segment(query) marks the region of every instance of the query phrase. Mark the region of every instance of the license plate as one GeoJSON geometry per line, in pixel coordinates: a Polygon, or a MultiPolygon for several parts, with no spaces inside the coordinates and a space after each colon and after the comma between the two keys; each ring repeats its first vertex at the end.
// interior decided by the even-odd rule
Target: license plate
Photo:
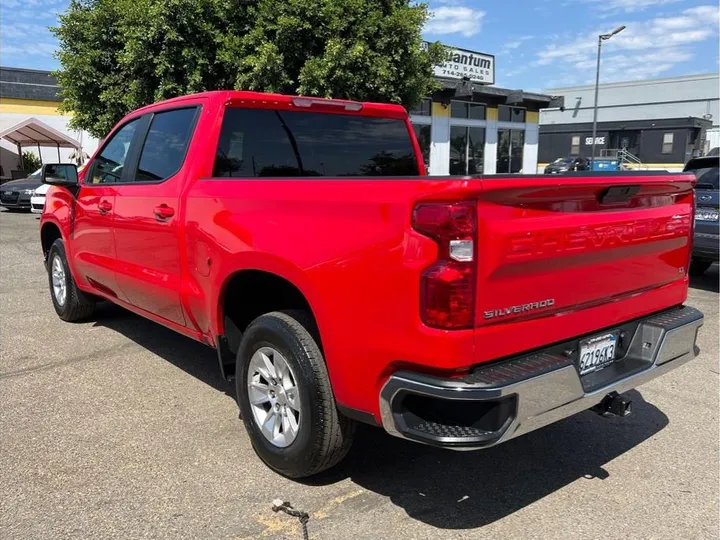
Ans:
{"type": "Polygon", "coordinates": [[[719,214],[717,210],[707,209],[696,209],[695,219],[703,221],[715,221],[715,222],[719,221],[719,214]]]}
{"type": "Polygon", "coordinates": [[[579,366],[581,375],[597,371],[612,363],[615,359],[617,338],[616,334],[607,334],[599,336],[580,342],[579,366]]]}

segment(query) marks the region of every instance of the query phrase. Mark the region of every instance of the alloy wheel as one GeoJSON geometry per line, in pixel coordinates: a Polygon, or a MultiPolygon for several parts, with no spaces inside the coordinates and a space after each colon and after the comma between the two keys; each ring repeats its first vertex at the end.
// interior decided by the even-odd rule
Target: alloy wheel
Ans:
{"type": "Polygon", "coordinates": [[[273,348],[269,347],[261,347],[252,356],[248,366],[247,389],[254,420],[267,440],[277,447],[284,448],[288,446],[296,439],[301,424],[300,398],[294,373],[283,355],[273,348]]]}

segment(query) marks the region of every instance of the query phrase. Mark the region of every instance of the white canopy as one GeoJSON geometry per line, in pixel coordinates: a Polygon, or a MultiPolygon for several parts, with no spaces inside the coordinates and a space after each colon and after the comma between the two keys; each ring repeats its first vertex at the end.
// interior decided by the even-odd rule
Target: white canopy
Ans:
{"type": "Polygon", "coordinates": [[[21,147],[33,145],[80,149],[81,145],[78,141],[64,134],[32,116],[9,127],[0,130],[0,139],[4,139],[11,143],[21,147]]]}

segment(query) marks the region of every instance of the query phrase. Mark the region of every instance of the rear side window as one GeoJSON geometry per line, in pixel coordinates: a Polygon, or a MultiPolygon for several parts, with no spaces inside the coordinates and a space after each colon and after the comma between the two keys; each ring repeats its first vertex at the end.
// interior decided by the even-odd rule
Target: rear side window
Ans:
{"type": "Polygon", "coordinates": [[[403,120],[312,112],[235,108],[228,108],[225,114],[214,169],[214,177],[374,176],[409,176],[418,174],[418,166],[408,130],[403,120]]]}
{"type": "Polygon", "coordinates": [[[192,133],[197,109],[193,108],[185,108],[158,113],[154,115],[144,143],[135,180],[139,182],[148,181],[162,181],[174,175],[181,168],[192,133]]]}

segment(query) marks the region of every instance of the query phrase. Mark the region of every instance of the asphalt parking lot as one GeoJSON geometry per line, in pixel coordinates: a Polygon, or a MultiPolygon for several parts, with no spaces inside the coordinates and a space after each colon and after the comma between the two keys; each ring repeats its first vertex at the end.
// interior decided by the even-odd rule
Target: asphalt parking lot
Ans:
{"type": "Polygon", "coordinates": [[[313,482],[296,483],[274,474],[255,457],[238,415],[233,388],[218,376],[214,351],[112,305],[103,305],[93,321],[81,324],[62,323],[53,312],[41,258],[37,216],[0,211],[0,538],[301,538],[298,520],[271,511],[271,501],[279,497],[310,513],[309,532],[312,539],[441,538],[544,538],[593,539],[620,534],[626,538],[718,538],[719,482],[718,267],[693,282],[688,301],[707,316],[700,336],[701,356],[691,363],[630,393],[636,409],[628,420],[607,420],[586,412],[492,449],[464,454],[438,450],[391,438],[376,428],[362,429],[347,461],[313,482]]]}

